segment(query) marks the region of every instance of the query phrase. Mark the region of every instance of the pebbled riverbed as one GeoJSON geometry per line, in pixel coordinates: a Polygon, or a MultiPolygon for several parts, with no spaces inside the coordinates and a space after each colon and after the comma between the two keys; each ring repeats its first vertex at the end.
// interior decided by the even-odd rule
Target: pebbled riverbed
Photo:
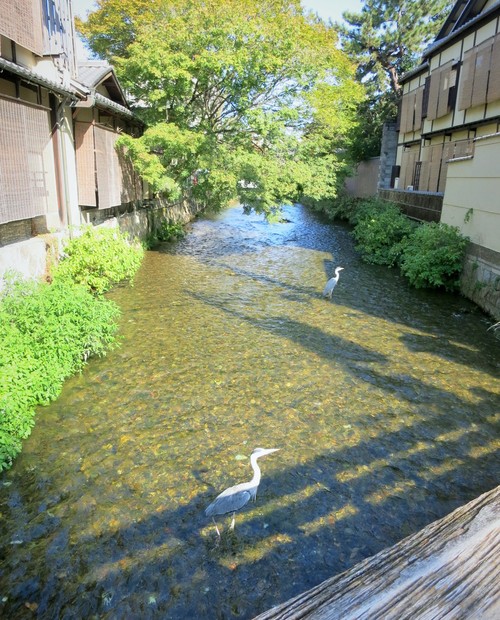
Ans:
{"type": "Polygon", "coordinates": [[[118,288],[110,295],[122,308],[120,348],[91,361],[82,374],[67,381],[59,401],[39,410],[36,427],[13,468],[0,477],[1,546],[0,613],[7,618],[249,618],[347,568],[499,484],[500,345],[487,330],[490,322],[475,306],[459,296],[411,289],[395,270],[362,264],[354,251],[347,226],[326,224],[300,207],[287,207],[284,222],[272,225],[235,207],[217,216],[196,219],[184,240],[149,251],[133,287],[118,288]],[[226,531],[230,519],[218,520],[225,529],[220,542],[203,509],[223,488],[251,478],[249,455],[256,446],[282,449],[260,460],[263,476],[256,502],[237,514],[235,533],[226,531]],[[344,267],[331,301],[322,299],[322,288],[338,264],[344,267]]]}

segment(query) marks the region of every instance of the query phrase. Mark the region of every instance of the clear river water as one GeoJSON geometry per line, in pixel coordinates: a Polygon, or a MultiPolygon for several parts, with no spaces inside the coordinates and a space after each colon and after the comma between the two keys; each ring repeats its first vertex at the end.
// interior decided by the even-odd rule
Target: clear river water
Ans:
{"type": "Polygon", "coordinates": [[[305,590],[399,540],[499,484],[500,344],[487,329],[491,322],[473,304],[457,295],[411,289],[397,271],[360,263],[346,225],[326,223],[300,206],[285,208],[284,222],[271,224],[236,207],[192,222],[185,239],[149,250],[133,286],[117,287],[110,295],[123,309],[120,325],[121,345],[103,358],[92,359],[82,374],[68,380],[58,401],[38,411],[36,427],[12,469],[0,476],[0,615],[6,618],[247,619],[305,590]],[[224,487],[251,479],[249,455],[256,446],[281,450],[261,459],[262,479],[256,501],[237,513],[234,533],[228,529],[230,518],[220,518],[221,540],[203,510],[224,487]],[[338,264],[344,267],[331,300],[322,299],[322,288],[338,264]]]}

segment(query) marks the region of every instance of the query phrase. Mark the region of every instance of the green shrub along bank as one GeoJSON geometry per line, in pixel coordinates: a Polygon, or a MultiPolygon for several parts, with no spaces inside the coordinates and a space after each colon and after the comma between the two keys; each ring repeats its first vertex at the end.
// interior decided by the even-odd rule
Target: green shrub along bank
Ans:
{"type": "Polygon", "coordinates": [[[139,267],[144,255],[144,247],[139,243],[130,241],[128,235],[114,228],[100,228],[86,227],[81,235],[70,240],[64,248],[64,256],[54,271],[53,276],[54,280],[67,280],[82,284],[93,293],[101,294],[108,290],[114,285],[124,280],[131,280],[139,267]]]}
{"type": "Polygon", "coordinates": [[[324,213],[329,219],[343,219],[353,225],[352,235],[356,243],[356,248],[365,262],[394,266],[398,266],[411,285],[417,288],[443,288],[449,291],[457,290],[466,250],[469,239],[461,234],[458,228],[442,223],[417,223],[410,220],[393,204],[376,198],[366,199],[356,199],[343,194],[334,201],[326,201],[309,204],[314,210],[324,213]]]}
{"type": "Polygon", "coordinates": [[[160,242],[172,241],[181,239],[185,236],[185,232],[184,227],[181,223],[177,223],[170,221],[163,221],[157,232],[157,240],[160,242]]]}
{"type": "Polygon", "coordinates": [[[356,247],[365,262],[392,266],[398,263],[401,253],[402,243],[410,237],[414,231],[416,224],[404,216],[396,206],[380,200],[372,200],[362,204],[356,216],[356,222],[353,232],[353,236],[356,242],[356,247]]]}
{"type": "Polygon", "coordinates": [[[139,265],[144,250],[135,244],[130,245],[125,236],[114,231],[113,252],[104,251],[100,243],[90,244],[92,238],[103,239],[101,231],[88,230],[68,244],[66,259],[55,269],[52,283],[23,280],[14,276],[7,278],[0,296],[0,470],[9,468],[22,446],[22,440],[28,437],[34,424],[35,408],[56,399],[61,390],[64,380],[82,369],[89,357],[103,354],[115,345],[119,307],[99,294],[124,277],[130,279],[139,265]],[[117,264],[121,262],[124,266],[121,279],[117,264]],[[90,264],[97,270],[95,277],[90,275],[90,264]],[[83,248],[90,255],[83,258],[83,248]]]}
{"type": "Polygon", "coordinates": [[[402,242],[401,258],[399,262],[401,271],[416,288],[428,287],[433,288],[443,287],[447,290],[453,291],[459,287],[459,277],[462,269],[465,253],[469,239],[461,235],[458,228],[441,223],[428,223],[419,226],[415,229],[414,233],[402,242]]]}

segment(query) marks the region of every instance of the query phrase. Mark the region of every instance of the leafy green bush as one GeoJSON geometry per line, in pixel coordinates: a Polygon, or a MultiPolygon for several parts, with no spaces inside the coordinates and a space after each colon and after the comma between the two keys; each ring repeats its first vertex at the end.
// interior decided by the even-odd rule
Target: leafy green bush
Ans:
{"type": "Polygon", "coordinates": [[[467,237],[462,236],[458,228],[442,223],[426,223],[417,227],[411,236],[404,241],[401,245],[402,254],[400,264],[401,271],[415,288],[436,288],[443,287],[447,290],[456,290],[459,285],[459,277],[461,272],[466,249],[469,241],[467,237]]]}
{"type": "Polygon", "coordinates": [[[374,199],[361,202],[351,219],[355,224],[353,235],[356,241],[356,248],[366,262],[393,266],[398,260],[401,248],[400,243],[411,234],[415,226],[396,206],[381,200],[374,199]]]}
{"type": "Polygon", "coordinates": [[[352,223],[352,222],[361,199],[349,195],[345,192],[339,192],[338,196],[334,199],[313,200],[307,197],[302,202],[316,211],[324,214],[329,220],[346,220],[352,223]]]}
{"type": "Polygon", "coordinates": [[[123,280],[131,280],[139,267],[144,255],[144,249],[140,243],[130,242],[127,233],[122,233],[115,228],[102,228],[86,227],[81,235],[70,240],[65,247],[65,255],[53,272],[54,280],[68,280],[82,284],[94,293],[101,294],[108,290],[115,284],[123,280]]]}
{"type": "Polygon", "coordinates": [[[182,224],[169,221],[164,221],[161,225],[157,232],[157,239],[160,241],[171,241],[185,237],[185,232],[182,224]]]}
{"type": "Polygon", "coordinates": [[[35,406],[46,404],[58,397],[64,380],[82,368],[89,356],[96,354],[101,355],[115,343],[116,321],[120,311],[114,302],[93,295],[82,285],[66,280],[58,280],[51,284],[41,282],[17,280],[13,278],[7,281],[0,297],[0,470],[9,467],[21,448],[21,441],[29,435],[34,422],[35,406]]]}

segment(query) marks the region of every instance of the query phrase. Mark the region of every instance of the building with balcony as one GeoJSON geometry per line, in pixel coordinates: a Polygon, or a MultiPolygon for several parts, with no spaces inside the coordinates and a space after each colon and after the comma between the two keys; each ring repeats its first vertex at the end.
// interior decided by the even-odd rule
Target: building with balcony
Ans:
{"type": "Polygon", "coordinates": [[[496,317],[500,317],[500,0],[458,0],[434,41],[426,50],[419,66],[402,79],[403,93],[399,118],[399,134],[394,186],[392,190],[380,190],[382,197],[398,202],[408,214],[423,219],[439,221],[458,227],[471,241],[462,281],[462,291],[496,317]]]}

